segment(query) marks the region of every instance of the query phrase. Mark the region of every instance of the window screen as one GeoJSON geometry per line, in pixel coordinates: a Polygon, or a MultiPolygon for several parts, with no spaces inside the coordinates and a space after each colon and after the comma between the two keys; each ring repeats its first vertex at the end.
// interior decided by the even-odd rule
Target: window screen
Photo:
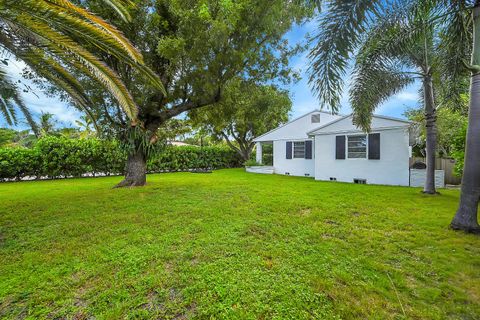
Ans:
{"type": "Polygon", "coordinates": [[[294,142],[293,151],[293,157],[296,158],[305,158],[305,142],[301,141],[303,142],[294,142]]]}
{"type": "Polygon", "coordinates": [[[353,136],[348,136],[348,158],[366,158],[367,152],[367,136],[365,135],[355,135],[353,136]]]}

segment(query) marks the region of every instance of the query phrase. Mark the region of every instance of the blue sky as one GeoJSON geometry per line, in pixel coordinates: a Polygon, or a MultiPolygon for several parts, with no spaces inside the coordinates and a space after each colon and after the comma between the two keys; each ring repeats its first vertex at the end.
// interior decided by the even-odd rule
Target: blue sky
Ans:
{"type": "MultiPolygon", "coordinates": [[[[308,64],[308,51],[292,59],[291,64],[295,69],[299,70],[302,76],[302,80],[289,88],[291,93],[293,102],[292,117],[298,117],[312,110],[321,108],[320,104],[313,94],[308,83],[308,77],[307,72],[308,64]]],[[[379,107],[375,113],[393,117],[404,118],[403,114],[406,109],[410,107],[416,107],[418,103],[418,84],[414,84],[390,99],[379,107]]],[[[295,26],[286,36],[289,41],[293,43],[297,43],[305,40],[308,35],[314,35],[317,27],[317,21],[311,21],[301,26],[295,26]]],[[[341,114],[349,114],[351,111],[347,93],[350,76],[348,73],[345,79],[346,86],[341,99],[341,114]]]]}
{"type": "MultiPolygon", "coordinates": [[[[308,60],[307,56],[308,52],[305,52],[291,59],[291,66],[300,72],[302,80],[294,84],[289,87],[293,103],[293,107],[290,116],[294,118],[321,107],[312,93],[308,84],[308,77],[306,73],[308,66],[308,60]]],[[[43,111],[53,113],[62,125],[71,126],[75,126],[75,121],[81,114],[72,107],[55,98],[49,98],[42,94],[40,90],[36,90],[35,94],[31,92],[22,94],[26,103],[36,115],[43,111]]],[[[415,84],[390,99],[378,108],[376,112],[378,114],[395,117],[403,118],[404,111],[409,107],[413,107],[417,105],[418,97],[418,84],[415,84]]],[[[286,37],[292,44],[304,42],[307,35],[315,32],[317,24],[314,20],[301,26],[294,26],[286,37]]],[[[10,63],[8,68],[10,76],[14,79],[21,79],[21,72],[24,67],[23,62],[10,59],[10,63]]],[[[347,114],[352,112],[344,89],[344,93],[341,99],[341,108],[340,113],[347,114]]],[[[347,73],[345,81],[348,86],[350,76],[347,73]]],[[[0,127],[6,124],[0,120],[0,127]]],[[[30,82],[22,79],[26,83],[30,82]]],[[[20,125],[20,127],[25,127],[25,125],[20,125]]]]}

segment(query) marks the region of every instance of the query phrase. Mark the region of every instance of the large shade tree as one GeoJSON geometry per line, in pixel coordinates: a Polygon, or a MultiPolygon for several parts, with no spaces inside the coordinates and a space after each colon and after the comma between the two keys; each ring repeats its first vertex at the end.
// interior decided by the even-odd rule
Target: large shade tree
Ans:
{"type": "MultiPolygon", "coordinates": [[[[42,77],[64,91],[79,108],[90,114],[91,104],[78,80],[72,75],[72,71],[77,71],[89,77],[102,85],[103,89],[107,89],[131,120],[135,122],[137,117],[137,106],[128,90],[117,74],[109,67],[91,50],[86,49],[87,46],[94,46],[96,51],[105,52],[120,59],[138,73],[149,79],[150,83],[160,91],[165,92],[162,84],[156,75],[143,64],[143,58],[141,54],[119,30],[98,16],[78,6],[67,0],[0,0],[0,50],[5,50],[24,61],[38,77],[42,77]]],[[[134,5],[130,0],[102,0],[102,4],[113,9],[119,18],[128,23],[131,19],[128,8],[134,5]]],[[[25,111],[25,106],[18,99],[18,94],[11,94],[2,100],[8,101],[10,97],[25,114],[30,123],[29,115],[25,111]]]]}
{"type": "Polygon", "coordinates": [[[254,83],[245,82],[240,79],[236,79],[228,84],[224,91],[224,98],[218,104],[191,113],[190,115],[195,125],[211,135],[215,138],[221,141],[225,141],[229,147],[235,151],[246,161],[250,159],[255,144],[253,139],[277,127],[288,120],[288,114],[291,109],[292,105],[288,92],[279,89],[272,85],[258,85],[254,83]]]}
{"type": "Polygon", "coordinates": [[[119,138],[128,144],[129,148],[125,178],[118,186],[140,186],[146,183],[146,161],[160,138],[157,131],[169,120],[187,111],[215,104],[221,101],[225,85],[231,79],[239,76],[247,80],[261,83],[273,79],[289,81],[291,72],[288,65],[289,57],[297,52],[298,48],[290,46],[284,35],[295,22],[302,22],[312,11],[310,6],[301,1],[290,1],[278,0],[270,1],[256,0],[218,1],[157,0],[153,1],[139,1],[132,13],[133,20],[130,25],[117,18],[110,9],[92,2],[90,9],[108,18],[142,51],[146,63],[160,79],[167,92],[152,86],[142,78],[134,75],[129,65],[112,55],[100,53],[111,68],[119,74],[134,97],[138,107],[139,123],[133,128],[126,119],[126,115],[109,96],[93,87],[87,90],[90,98],[102,112],[102,121],[109,121],[111,127],[117,128],[119,138]]]}
{"type": "Polygon", "coordinates": [[[461,79],[467,69],[471,74],[469,117],[465,157],[465,166],[462,184],[461,198],[459,208],[451,224],[452,228],[476,233],[480,232],[477,215],[480,198],[480,0],[459,1],[455,0],[388,1],[380,0],[324,0],[326,1],[313,1],[324,10],[319,20],[321,28],[314,40],[315,44],[310,55],[311,61],[311,74],[310,81],[322,104],[329,107],[334,111],[338,111],[345,77],[349,67],[349,62],[361,43],[364,35],[369,32],[377,19],[382,18],[400,3],[405,9],[421,5],[427,2],[436,9],[429,22],[443,38],[444,65],[447,69],[442,80],[448,89],[444,92],[453,101],[460,96],[461,79]],[[470,62],[463,59],[467,52],[471,52],[470,62]]]}

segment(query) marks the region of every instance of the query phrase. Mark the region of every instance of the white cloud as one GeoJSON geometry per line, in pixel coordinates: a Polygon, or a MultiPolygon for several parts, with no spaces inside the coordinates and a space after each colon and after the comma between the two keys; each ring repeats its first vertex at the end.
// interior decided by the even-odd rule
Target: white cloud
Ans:
{"type": "Polygon", "coordinates": [[[61,101],[44,96],[41,92],[37,92],[38,98],[32,93],[28,93],[23,95],[25,102],[30,109],[34,112],[38,114],[42,112],[46,112],[54,114],[57,119],[65,124],[74,124],[76,119],[77,121],[81,114],[61,101]]]}
{"type": "Polygon", "coordinates": [[[406,91],[398,94],[393,98],[395,98],[402,101],[418,101],[418,93],[410,92],[406,91]]]}

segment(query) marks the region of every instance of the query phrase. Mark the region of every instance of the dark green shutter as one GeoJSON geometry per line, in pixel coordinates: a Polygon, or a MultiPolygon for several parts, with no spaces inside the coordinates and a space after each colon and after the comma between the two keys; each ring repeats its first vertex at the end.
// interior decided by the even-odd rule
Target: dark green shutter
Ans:
{"type": "Polygon", "coordinates": [[[343,134],[342,136],[336,136],[336,159],[342,160],[345,159],[345,142],[346,138],[343,134]]]}
{"type": "Polygon", "coordinates": [[[312,142],[311,140],[307,140],[306,142],[305,140],[305,159],[312,159],[312,142]]]}
{"type": "Polygon", "coordinates": [[[292,159],[292,143],[291,141],[287,141],[286,144],[286,159],[292,159]]]}
{"type": "Polygon", "coordinates": [[[373,133],[368,135],[368,158],[371,160],[379,160],[380,158],[380,133],[373,133]]]}

